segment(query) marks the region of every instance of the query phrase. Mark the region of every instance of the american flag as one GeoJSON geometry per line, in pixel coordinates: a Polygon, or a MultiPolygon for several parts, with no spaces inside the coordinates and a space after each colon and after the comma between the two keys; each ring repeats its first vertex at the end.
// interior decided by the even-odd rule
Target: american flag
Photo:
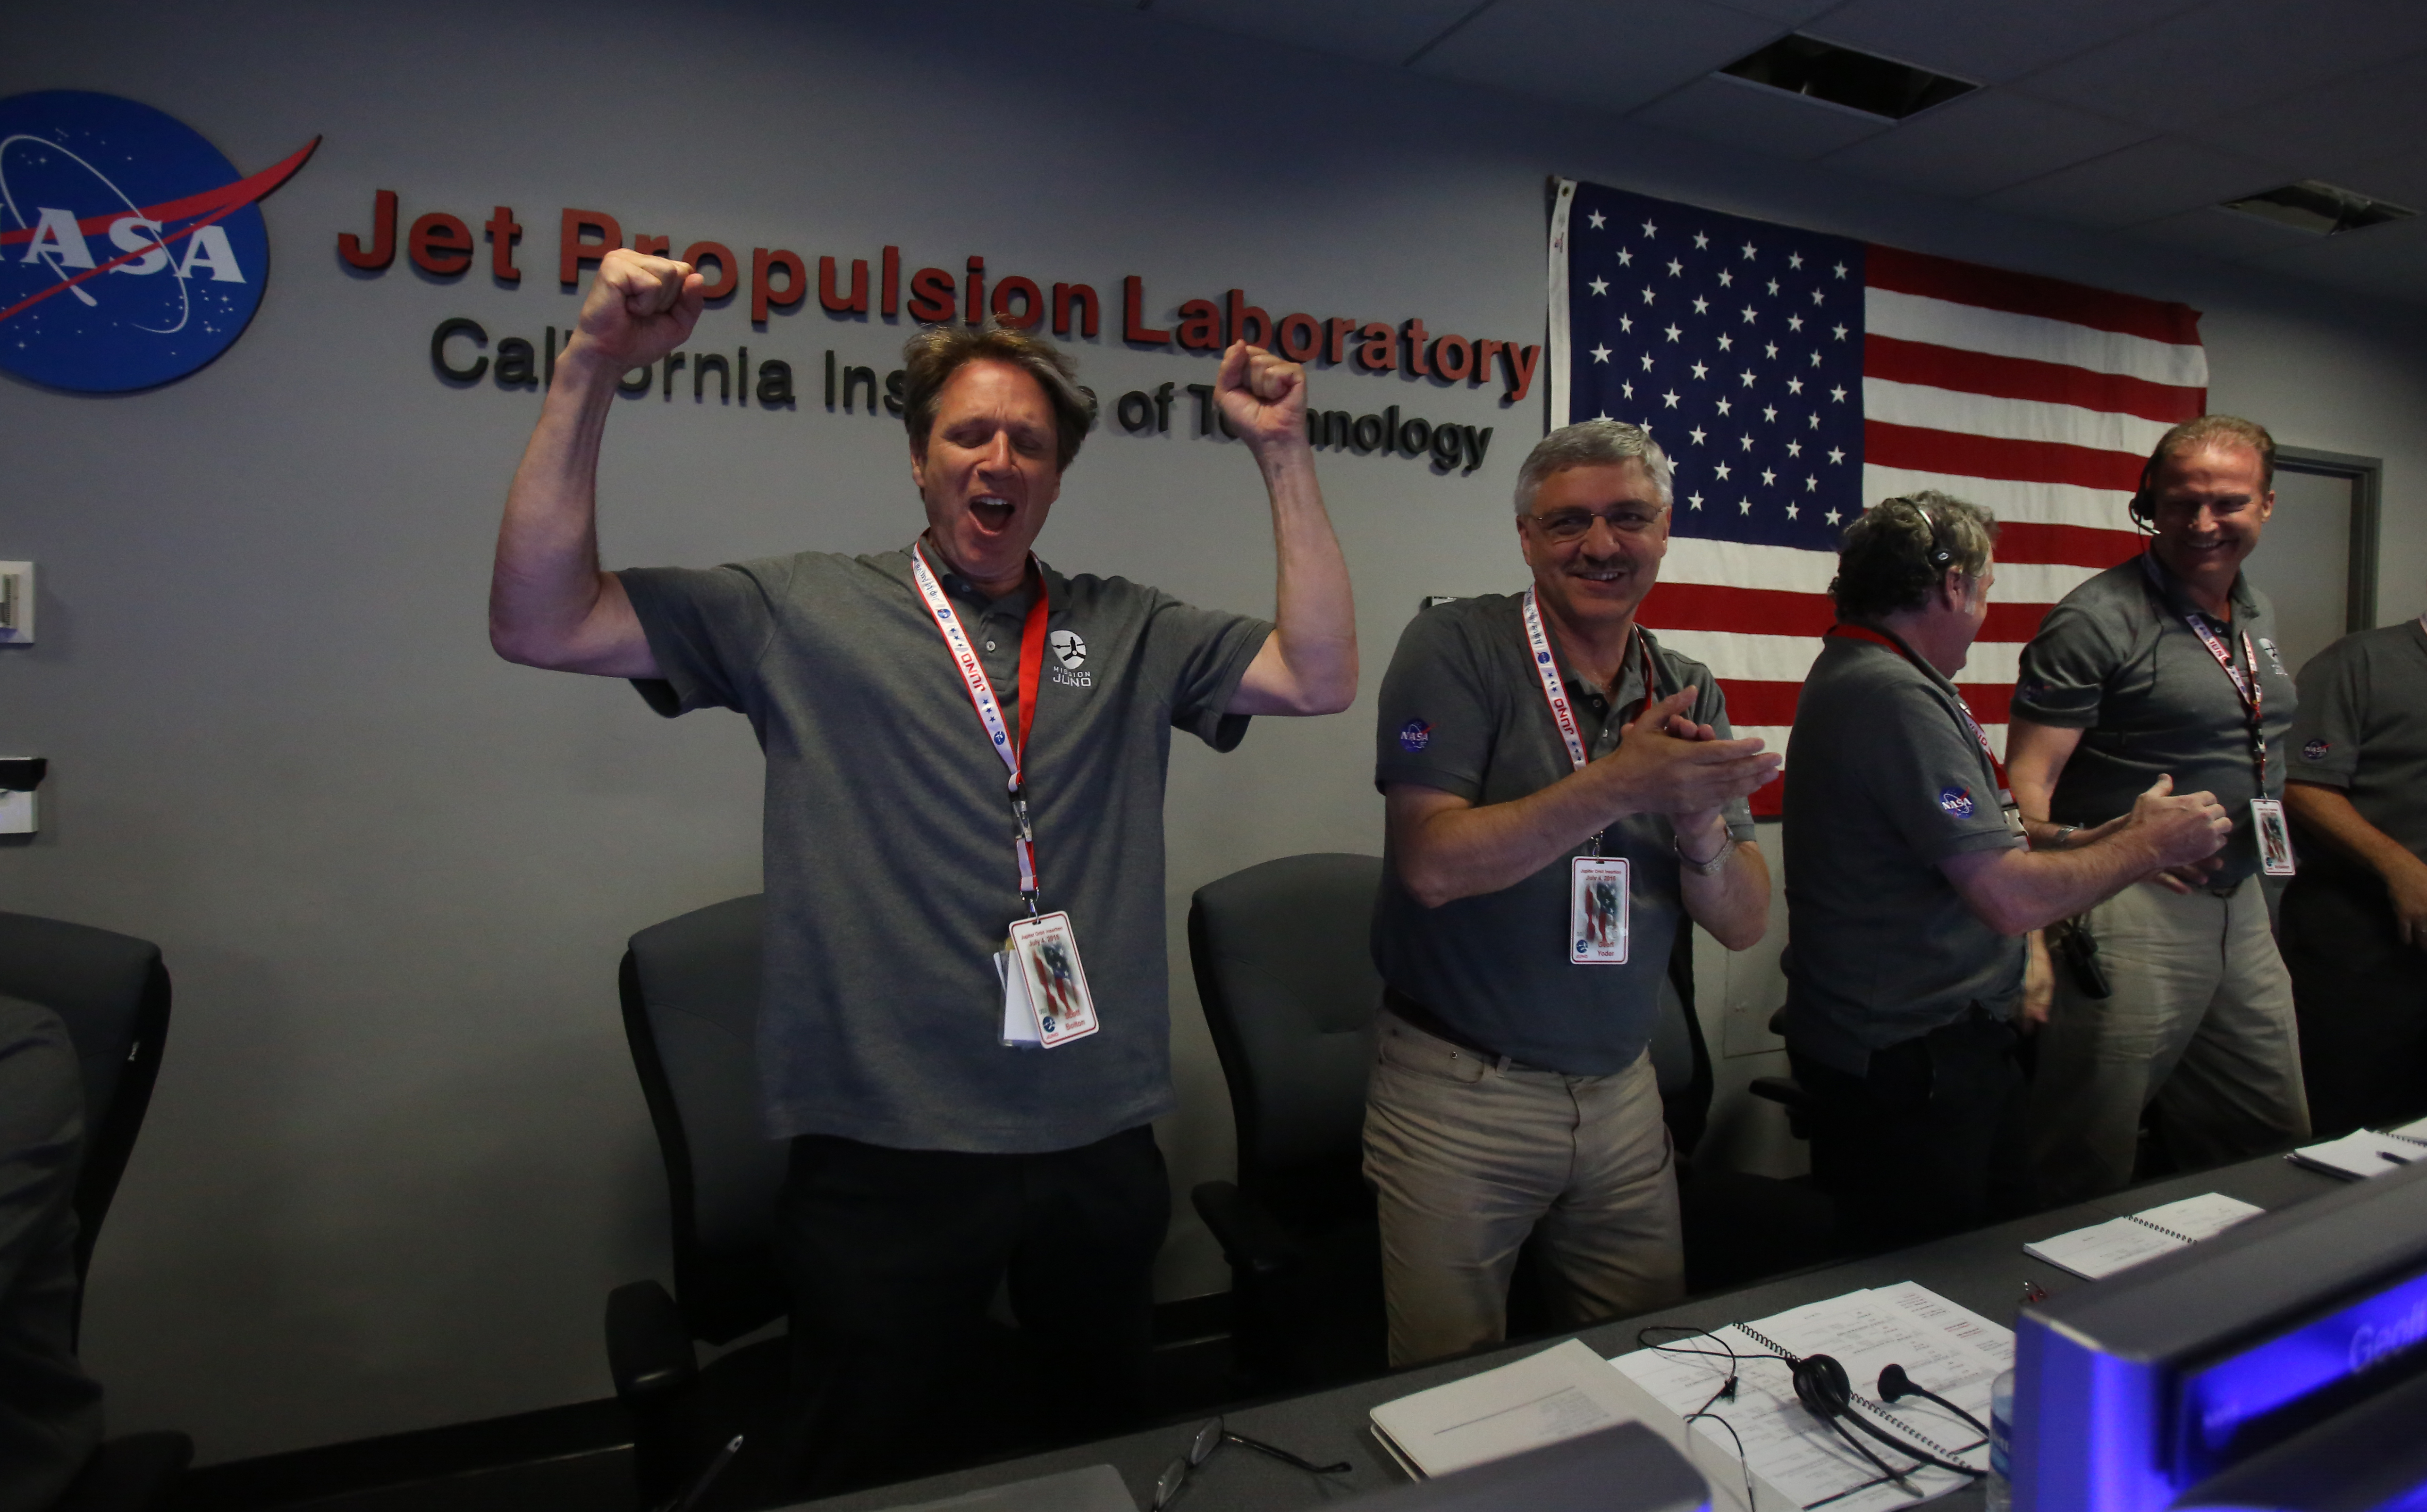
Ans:
{"type": "MultiPolygon", "coordinates": [[[[1720,679],[1735,729],[1784,751],[1800,685],[1832,616],[1827,595],[1840,528],[1877,500],[1933,487],[1993,510],[2001,525],[1990,616],[1958,685],[2001,751],[2020,652],[2049,608],[2082,580],[2139,549],[2126,511],[2147,452],[2168,425],[2204,413],[2207,367],[2192,308],[1757,221],[1586,183],[1558,182],[1549,254],[1552,423],[1604,417],[1643,424],[1677,464],[1672,540],[1659,580],[1639,616],[1667,644],[1709,665],[1720,679]]],[[[1755,794],[1755,813],[1776,813],[1780,784],[1755,794]]]]}

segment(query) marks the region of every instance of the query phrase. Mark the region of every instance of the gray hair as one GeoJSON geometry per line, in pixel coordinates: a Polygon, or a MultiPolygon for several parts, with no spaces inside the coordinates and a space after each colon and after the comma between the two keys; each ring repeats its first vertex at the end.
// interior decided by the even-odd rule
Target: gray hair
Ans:
{"type": "Polygon", "coordinates": [[[1521,515],[1529,512],[1541,482],[1554,474],[1576,468],[1640,462],[1652,478],[1663,507],[1673,501],[1673,466],[1665,452],[1642,428],[1621,421],[1590,420],[1566,426],[1550,433],[1533,448],[1520,468],[1515,490],[1515,512],[1521,515]]]}
{"type": "Polygon", "coordinates": [[[1840,545],[1838,570],[1828,589],[1841,621],[1868,621],[1926,605],[1930,593],[1950,568],[1975,579],[1986,569],[1994,550],[1996,523],[1991,511],[1936,491],[1883,499],[1845,528],[1840,545]]]}

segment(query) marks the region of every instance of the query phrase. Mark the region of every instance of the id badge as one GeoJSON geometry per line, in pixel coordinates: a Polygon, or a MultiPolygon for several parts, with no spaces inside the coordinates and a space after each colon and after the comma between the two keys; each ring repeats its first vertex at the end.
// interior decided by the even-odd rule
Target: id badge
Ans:
{"type": "Polygon", "coordinates": [[[1041,1031],[1028,995],[1024,973],[1014,968],[1012,952],[1007,949],[994,954],[992,959],[1003,995],[1000,1043],[1007,1048],[1036,1049],[1041,1038],[1041,1031]]]}
{"type": "Polygon", "coordinates": [[[2260,798],[2251,804],[2255,833],[2264,873],[2270,876],[2288,877],[2295,874],[2295,860],[2283,805],[2280,800],[2260,798]]]}
{"type": "Polygon", "coordinates": [[[1581,965],[1623,965],[1628,959],[1630,902],[1628,861],[1623,857],[1578,856],[1572,860],[1571,913],[1571,963],[1581,965]]]}
{"type": "Polygon", "coordinates": [[[1024,987],[1037,1031],[1037,1043],[1049,1049],[1096,1033],[1099,1027],[1067,913],[1059,912],[1016,921],[1010,927],[1010,954],[1024,987]]]}

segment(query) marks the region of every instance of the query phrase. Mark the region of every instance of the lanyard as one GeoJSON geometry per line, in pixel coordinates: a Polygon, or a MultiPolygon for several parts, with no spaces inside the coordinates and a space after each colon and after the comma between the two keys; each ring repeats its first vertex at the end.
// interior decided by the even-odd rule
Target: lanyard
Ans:
{"type": "MultiPolygon", "coordinates": [[[[2234,664],[2231,650],[2202,613],[2192,610],[2180,610],[2181,617],[2230,679],[2248,714],[2257,796],[2266,797],[2267,757],[2263,723],[2263,689],[2251,639],[2246,630],[2240,635],[2241,656],[2248,674],[2234,664]]],[[[2159,584],[2152,553],[2143,557],[2144,569],[2154,585],[2159,584]]]]}
{"type": "MultiPolygon", "coordinates": [[[[2011,806],[2014,804],[2004,767],[1992,742],[1960,693],[1949,685],[1959,714],[1990,763],[2001,806],[2011,806]]],[[[1865,641],[1890,648],[1918,667],[1923,664],[1911,651],[1892,637],[1870,627],[1840,624],[1832,626],[1824,636],[1865,641]]]]}
{"type": "Polygon", "coordinates": [[[1049,608],[1045,581],[1032,555],[1028,564],[1035,588],[1024,622],[1019,670],[1019,726],[1016,743],[1006,726],[990,683],[961,623],[917,544],[912,546],[914,582],[945,642],[986,735],[1008,771],[1007,790],[1016,825],[1014,847],[1021,895],[1033,918],[1037,914],[1038,885],[1035,871],[1034,841],[1025,791],[1023,765],[1041,685],[1049,608]]]}
{"type": "MultiPolygon", "coordinates": [[[[1523,604],[1523,621],[1533,661],[1545,699],[1574,770],[1582,771],[1589,762],[1589,755],[1558,671],[1537,601],[1536,589],[1529,586],[1523,604]]],[[[1642,674],[1647,706],[1657,694],[1654,664],[1638,626],[1631,633],[1643,663],[1642,674]]],[[[1592,838],[1591,854],[1599,855],[1602,835],[1598,831],[1592,838]]]]}

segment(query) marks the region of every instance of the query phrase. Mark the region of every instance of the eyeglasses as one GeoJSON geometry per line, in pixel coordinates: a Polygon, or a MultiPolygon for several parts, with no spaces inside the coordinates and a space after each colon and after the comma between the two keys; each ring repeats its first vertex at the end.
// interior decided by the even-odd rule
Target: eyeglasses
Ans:
{"type": "Polygon", "coordinates": [[[1150,1512],[1162,1512],[1172,1504],[1193,1471],[1226,1441],[1263,1454],[1310,1473],[1328,1475],[1349,1472],[1353,1467],[1347,1460],[1321,1466],[1273,1445],[1227,1429],[1223,1420],[1217,1417],[1200,1424],[1184,1455],[1171,1462],[1158,1478],[1150,1512]]]}
{"type": "Polygon", "coordinates": [[[1561,510],[1546,514],[1530,513],[1525,515],[1549,541],[1558,544],[1568,544],[1583,538],[1597,519],[1605,524],[1617,534],[1640,534],[1657,523],[1666,510],[1646,511],[1638,507],[1600,513],[1580,509],[1561,510]]]}

